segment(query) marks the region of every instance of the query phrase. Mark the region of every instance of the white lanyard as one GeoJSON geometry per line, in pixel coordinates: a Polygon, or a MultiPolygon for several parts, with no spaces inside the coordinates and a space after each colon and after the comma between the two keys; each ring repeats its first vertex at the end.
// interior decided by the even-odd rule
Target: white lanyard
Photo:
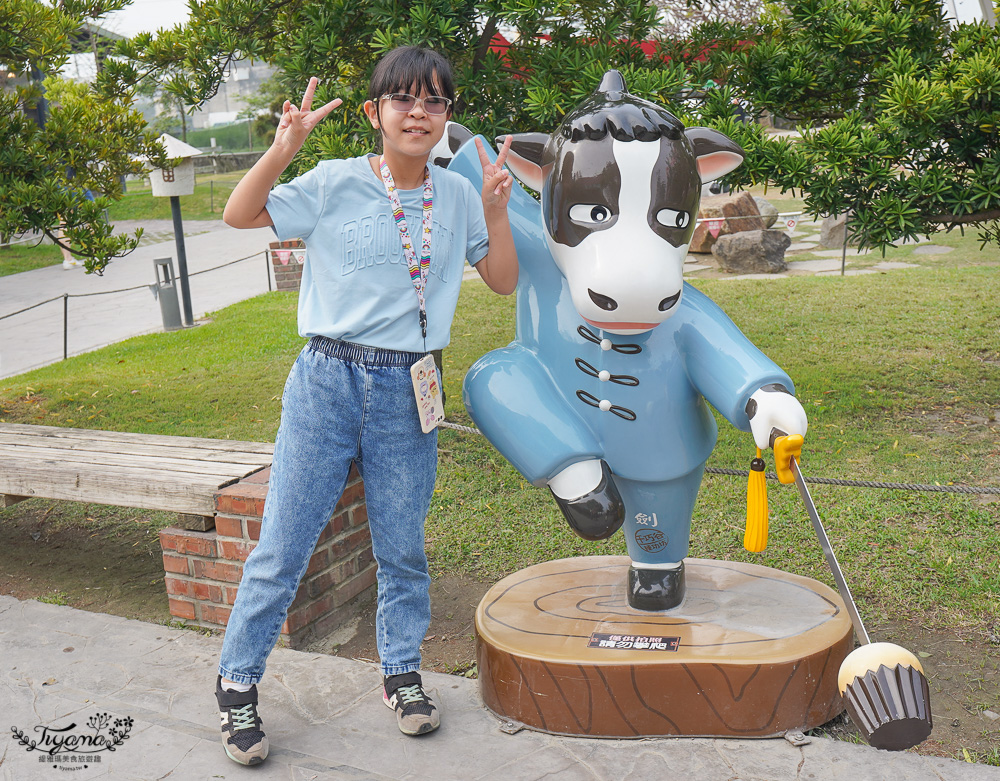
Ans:
{"type": "Polygon", "coordinates": [[[383,155],[380,159],[380,170],[398,230],[410,277],[418,298],[420,324],[423,337],[427,335],[427,322],[425,298],[425,289],[430,260],[432,221],[433,191],[429,166],[425,168],[423,195],[421,256],[417,259],[408,230],[403,210],[391,173],[383,155]]]}

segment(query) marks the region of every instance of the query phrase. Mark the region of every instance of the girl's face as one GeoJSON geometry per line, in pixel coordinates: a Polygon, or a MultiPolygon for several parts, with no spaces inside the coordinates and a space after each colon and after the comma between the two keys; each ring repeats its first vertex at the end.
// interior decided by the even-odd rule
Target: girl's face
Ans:
{"type": "MultiPolygon", "coordinates": [[[[442,138],[446,123],[452,114],[450,110],[440,114],[427,113],[422,100],[418,100],[408,111],[400,111],[393,107],[393,102],[387,98],[381,98],[377,105],[372,101],[366,101],[364,109],[373,127],[379,130],[382,135],[384,152],[389,159],[398,156],[409,158],[422,158],[425,162],[433,146],[442,138]]],[[[430,93],[412,86],[407,92],[421,99],[428,97],[430,93]]]]}

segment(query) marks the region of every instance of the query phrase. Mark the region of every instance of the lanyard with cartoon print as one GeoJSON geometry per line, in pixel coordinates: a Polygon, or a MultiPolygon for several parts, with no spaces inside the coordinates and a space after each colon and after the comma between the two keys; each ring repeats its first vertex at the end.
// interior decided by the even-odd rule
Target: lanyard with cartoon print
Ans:
{"type": "Polygon", "coordinates": [[[421,254],[418,262],[407,226],[403,210],[392,176],[385,158],[380,156],[380,170],[393,213],[393,217],[398,229],[411,280],[417,295],[419,307],[419,320],[423,337],[427,336],[427,320],[425,298],[425,289],[430,260],[432,221],[433,191],[429,166],[425,169],[423,192],[422,233],[421,254]]]}

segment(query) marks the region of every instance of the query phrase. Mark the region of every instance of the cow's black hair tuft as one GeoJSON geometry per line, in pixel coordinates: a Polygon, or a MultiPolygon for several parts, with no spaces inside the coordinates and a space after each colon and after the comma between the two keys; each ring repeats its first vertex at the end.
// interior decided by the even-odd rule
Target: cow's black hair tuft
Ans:
{"type": "Polygon", "coordinates": [[[654,103],[641,99],[627,92],[623,78],[617,71],[609,71],[593,94],[573,111],[567,114],[560,129],[561,134],[570,141],[601,140],[610,134],[614,139],[621,141],[653,141],[663,137],[674,140],[679,139],[684,131],[684,124],[670,112],[654,103]]]}

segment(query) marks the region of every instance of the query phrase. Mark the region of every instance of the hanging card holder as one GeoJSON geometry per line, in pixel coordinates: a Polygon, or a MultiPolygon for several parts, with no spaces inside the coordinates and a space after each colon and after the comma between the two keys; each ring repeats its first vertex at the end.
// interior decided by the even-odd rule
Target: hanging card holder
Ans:
{"type": "Polygon", "coordinates": [[[421,427],[424,434],[432,431],[445,417],[442,392],[439,377],[433,356],[429,354],[409,367],[414,390],[421,427]]]}

